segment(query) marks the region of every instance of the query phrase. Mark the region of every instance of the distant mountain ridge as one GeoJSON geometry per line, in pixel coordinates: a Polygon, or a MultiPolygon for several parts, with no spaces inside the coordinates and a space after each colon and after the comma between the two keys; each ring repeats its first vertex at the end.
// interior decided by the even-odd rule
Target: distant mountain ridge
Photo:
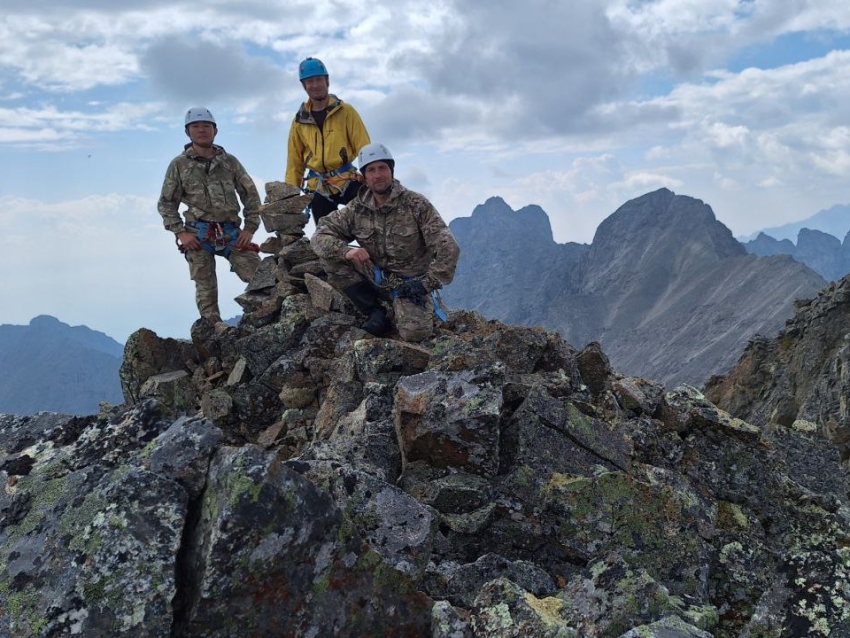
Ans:
{"type": "Polygon", "coordinates": [[[755,239],[762,233],[779,241],[786,240],[795,241],[801,230],[805,229],[821,231],[837,238],[845,237],[850,231],[850,205],[837,204],[827,209],[822,209],[817,213],[803,220],[773,227],[765,228],[758,232],[751,235],[737,238],[744,244],[755,239]]]}
{"type": "Polygon", "coordinates": [[[565,339],[578,348],[591,341],[601,341],[613,364],[623,372],[671,383],[686,382],[699,384],[732,366],[748,340],[755,333],[774,334],[791,315],[794,298],[812,298],[827,282],[810,268],[786,256],[752,257],[715,216],[710,207],[699,200],[662,189],[627,202],[600,225],[591,245],[554,245],[546,218],[544,231],[526,222],[527,214],[515,213],[513,220],[506,204],[496,197],[477,209],[480,219],[454,219],[450,225],[461,246],[461,263],[454,283],[442,295],[451,308],[473,308],[492,319],[558,330],[565,339]]]}
{"type": "Polygon", "coordinates": [[[743,244],[748,252],[760,256],[786,254],[809,266],[827,280],[837,281],[850,272],[850,231],[845,235],[843,243],[834,235],[815,229],[803,228],[798,232],[796,245],[789,239],[777,239],[761,231],[756,238],[743,244]]]}
{"type": "Polygon", "coordinates": [[[123,345],[104,334],[84,326],[70,326],[51,316],[43,315],[33,318],[28,326],[0,324],[0,413],[27,415],[44,410],[72,414],[85,415],[97,413],[100,401],[121,404],[123,400],[118,373],[123,355],[123,345]]]}

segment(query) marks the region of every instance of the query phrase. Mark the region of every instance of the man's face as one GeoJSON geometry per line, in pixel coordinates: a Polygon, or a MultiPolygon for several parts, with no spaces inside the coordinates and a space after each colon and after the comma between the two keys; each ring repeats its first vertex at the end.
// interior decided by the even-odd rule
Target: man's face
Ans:
{"type": "Polygon", "coordinates": [[[329,84],[329,80],[328,76],[315,76],[306,79],[301,82],[306,92],[312,101],[322,101],[328,98],[329,84]]]}
{"type": "Polygon", "coordinates": [[[193,122],[187,126],[186,132],[193,144],[202,147],[210,147],[214,140],[217,131],[215,125],[209,122],[193,122]]]}
{"type": "Polygon", "coordinates": [[[382,195],[388,192],[392,186],[392,172],[388,164],[383,161],[376,161],[367,165],[364,170],[364,176],[367,186],[375,193],[382,195]]]}

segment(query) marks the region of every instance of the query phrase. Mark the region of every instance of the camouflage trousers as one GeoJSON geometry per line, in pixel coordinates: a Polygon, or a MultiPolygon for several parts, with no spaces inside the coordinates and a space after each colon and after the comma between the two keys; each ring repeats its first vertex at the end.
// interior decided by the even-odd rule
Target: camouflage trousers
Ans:
{"type": "MultiPolygon", "coordinates": [[[[428,338],[434,333],[434,310],[430,297],[422,307],[408,299],[401,299],[392,295],[390,291],[379,287],[382,299],[392,302],[393,322],[401,339],[411,342],[418,342],[428,338]]],[[[327,275],[328,283],[340,291],[365,280],[374,284],[374,265],[370,262],[362,266],[354,264],[347,260],[335,260],[321,259],[321,263],[327,275]]]]}
{"type": "MultiPolygon", "coordinates": [[[[212,253],[202,249],[187,251],[185,255],[189,264],[190,276],[195,283],[196,291],[196,303],[201,317],[205,318],[215,323],[221,321],[221,317],[218,303],[218,290],[215,257],[212,253]]],[[[260,263],[260,258],[256,252],[233,249],[228,258],[232,272],[236,273],[242,281],[248,283],[255,273],[260,263]]]]}

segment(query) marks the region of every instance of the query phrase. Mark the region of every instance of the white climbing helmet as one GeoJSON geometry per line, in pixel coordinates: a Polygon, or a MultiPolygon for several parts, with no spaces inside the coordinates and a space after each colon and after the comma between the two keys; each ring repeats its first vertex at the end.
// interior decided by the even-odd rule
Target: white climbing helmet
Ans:
{"type": "Polygon", "coordinates": [[[394,171],[394,160],[389,150],[384,144],[378,143],[370,143],[362,148],[358,156],[358,162],[361,173],[367,165],[376,161],[385,161],[390,167],[394,171]]]}
{"type": "Polygon", "coordinates": [[[186,112],[185,119],[185,126],[198,122],[208,122],[214,125],[217,125],[215,119],[210,111],[204,107],[192,107],[186,112]]]}

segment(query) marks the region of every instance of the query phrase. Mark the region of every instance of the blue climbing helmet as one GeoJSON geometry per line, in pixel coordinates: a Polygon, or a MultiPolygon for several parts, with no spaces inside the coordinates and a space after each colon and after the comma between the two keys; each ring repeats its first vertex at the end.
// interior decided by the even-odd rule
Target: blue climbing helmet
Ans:
{"type": "Polygon", "coordinates": [[[329,76],[328,72],[324,64],[318,58],[308,57],[299,64],[299,80],[303,81],[311,77],[322,76],[329,76]]]}

